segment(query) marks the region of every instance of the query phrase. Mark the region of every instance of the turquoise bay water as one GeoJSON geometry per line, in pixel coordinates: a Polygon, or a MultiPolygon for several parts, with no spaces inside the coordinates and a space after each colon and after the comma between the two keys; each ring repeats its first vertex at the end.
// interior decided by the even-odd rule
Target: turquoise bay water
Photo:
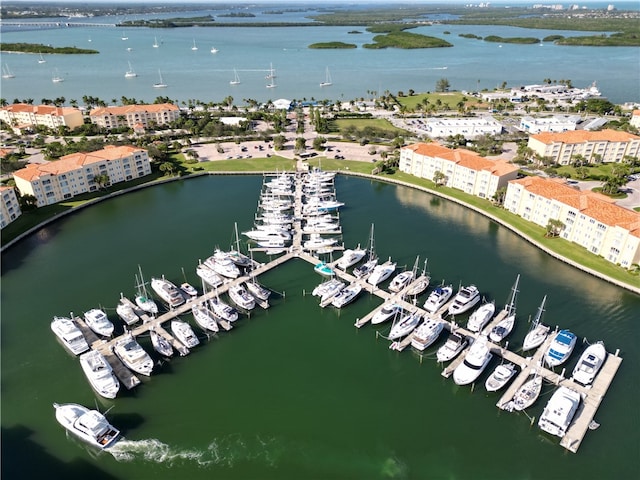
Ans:
{"type": "MultiPolygon", "coordinates": [[[[476,283],[486,297],[503,306],[516,275],[521,274],[517,325],[510,342],[517,351],[543,294],[548,296],[546,323],[571,329],[581,338],[604,341],[610,351],[620,349],[624,361],[596,417],[602,427],[588,433],[577,455],[569,454],[523,415],[504,413],[494,406],[500,396],[486,393],[480,381],[473,390],[443,378],[432,356],[444,338],[421,359],[410,351],[393,353],[370,325],[358,330],[352,324],[380,303],[367,294],[340,311],[318,308],[317,299],[308,294],[320,280],[308,263],[296,259],[261,277],[262,283],[285,296],[276,296],[272,307],[241,320],[233,331],[206,340],[187,357],[172,359],[134,391],[123,392],[112,402],[95,397],[75,359],[64,352],[49,329],[51,317],[103,305],[112,319],[119,294],[132,295],[138,263],[147,278],[163,274],[176,282],[199,284],[193,268],[217,246],[229,246],[235,221],[241,230],[250,227],[261,184],[261,177],[205,177],[148,188],[81,211],[39,232],[2,255],[2,466],[5,478],[36,478],[54,473],[56,478],[292,478],[458,478],[462,479],[633,478],[638,467],[638,418],[628,407],[637,403],[638,330],[635,321],[640,310],[640,298],[552,260],[500,226],[461,207],[411,189],[346,177],[337,178],[338,197],[347,204],[341,216],[346,246],[367,242],[371,223],[375,223],[377,253],[410,267],[418,255],[428,259],[433,282],[476,283]],[[98,404],[127,437],[111,454],[97,455],[66,435],[54,418],[52,402],[98,404]]],[[[529,413],[537,418],[552,390],[549,386],[529,413]]],[[[579,355],[575,352],[566,369],[572,369],[579,355]]]]}
{"type": "MultiPolygon", "coordinates": [[[[415,28],[413,32],[442,38],[453,44],[452,48],[406,50],[398,49],[370,50],[361,47],[373,41],[373,34],[360,27],[288,27],[284,28],[240,27],[152,29],[144,28],[86,27],[35,29],[3,28],[3,42],[26,42],[96,49],[99,55],[47,55],[45,64],[38,64],[36,55],[3,54],[2,59],[13,71],[15,78],[0,80],[2,97],[10,101],[31,98],[38,102],[43,98],[54,99],[61,96],[81,102],[83,95],[95,96],[109,103],[124,96],[150,102],[160,95],[182,102],[191,99],[218,102],[231,95],[238,105],[248,98],[264,101],[280,98],[348,100],[371,97],[370,92],[433,91],[438,79],[446,77],[454,90],[494,89],[504,82],[511,86],[540,83],[545,79],[570,79],[576,87],[586,87],[596,81],[603,95],[615,103],[640,102],[640,66],[637,47],[569,47],[545,43],[541,45],[497,44],[458,36],[467,32],[483,37],[490,35],[543,38],[554,33],[568,36],[585,35],[581,32],[524,29],[515,27],[434,25],[415,28]],[[356,44],[359,48],[343,50],[308,49],[309,44],[331,41],[356,44]],[[276,72],[276,88],[267,89],[265,77],[272,65],[276,72]],[[334,84],[330,87],[319,87],[328,66],[334,84]],[[139,76],[135,78],[123,78],[129,63],[139,76]],[[156,89],[151,86],[159,80],[159,70],[168,89],[156,89]],[[51,80],[54,71],[65,78],[65,82],[53,84],[51,80]],[[242,83],[231,87],[235,68],[242,83]],[[154,39],[158,40],[160,48],[153,48],[154,39]],[[211,47],[218,48],[218,53],[210,54],[211,47]],[[195,40],[198,50],[190,50],[195,40]]],[[[284,17],[263,14],[257,7],[255,21],[302,21],[310,13],[290,13],[284,17]]],[[[92,19],[75,19],[70,22],[115,23],[133,18],[115,17],[96,17],[92,19]]],[[[217,18],[222,24],[229,19],[217,18]]]]}

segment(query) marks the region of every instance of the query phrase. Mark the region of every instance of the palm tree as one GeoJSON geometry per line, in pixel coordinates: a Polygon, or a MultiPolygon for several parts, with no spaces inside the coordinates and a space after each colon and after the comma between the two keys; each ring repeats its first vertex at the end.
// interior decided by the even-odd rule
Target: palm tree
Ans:
{"type": "Polygon", "coordinates": [[[434,172],[433,179],[434,182],[436,187],[437,187],[444,183],[446,176],[443,172],[438,170],[439,171],[434,172]]]}
{"type": "Polygon", "coordinates": [[[547,230],[546,237],[555,237],[559,235],[561,231],[567,226],[561,221],[557,219],[549,219],[546,229],[547,230]]]}
{"type": "Polygon", "coordinates": [[[159,168],[165,175],[169,176],[173,175],[174,170],[174,166],[172,162],[165,162],[161,164],[159,168]]]}

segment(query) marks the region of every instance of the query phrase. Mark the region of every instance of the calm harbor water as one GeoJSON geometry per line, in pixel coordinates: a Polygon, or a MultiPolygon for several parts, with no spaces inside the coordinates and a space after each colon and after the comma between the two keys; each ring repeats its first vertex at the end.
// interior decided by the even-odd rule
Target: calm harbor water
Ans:
{"type": "MultiPolygon", "coordinates": [[[[640,102],[638,49],[633,47],[568,47],[545,43],[541,45],[497,44],[458,36],[466,32],[483,37],[490,35],[543,38],[553,34],[572,36],[584,33],[493,26],[434,25],[415,28],[412,32],[443,38],[453,44],[452,48],[407,50],[397,49],[370,50],[361,47],[375,36],[361,27],[288,27],[284,28],[242,27],[152,29],[144,28],[85,27],[32,29],[3,27],[3,42],[24,42],[97,49],[99,55],[47,55],[46,63],[38,64],[36,55],[3,54],[2,58],[16,78],[1,79],[2,97],[8,100],[32,98],[36,101],[61,97],[81,101],[83,95],[98,97],[109,103],[124,96],[150,102],[160,95],[182,102],[192,99],[216,103],[231,95],[239,105],[248,98],[264,101],[280,98],[347,100],[371,97],[370,92],[433,91],[438,78],[446,77],[454,90],[494,89],[505,82],[510,86],[540,83],[545,79],[571,79],[576,87],[586,87],[596,81],[603,95],[615,103],[640,102]],[[338,50],[308,49],[311,43],[331,41],[357,44],[357,49],[338,50]],[[267,88],[266,76],[272,65],[276,74],[276,88],[267,88]],[[321,88],[327,66],[330,70],[333,86],[321,88]],[[152,88],[161,76],[168,89],[152,88]],[[234,68],[242,84],[233,86],[228,83],[234,78],[234,68]],[[138,77],[124,78],[130,64],[138,77]],[[52,83],[53,73],[66,79],[60,83],[52,83]],[[212,46],[219,50],[214,55],[210,51],[212,46]],[[156,39],[160,47],[152,47],[156,39]],[[194,41],[199,50],[192,50],[194,41]]],[[[309,12],[289,12],[283,16],[264,14],[265,8],[254,7],[255,18],[248,20],[260,22],[287,21],[308,21],[309,12]]],[[[95,17],[90,19],[70,19],[69,22],[115,23],[140,17],[95,17]]],[[[218,16],[221,11],[182,13],[184,17],[211,13],[219,24],[235,20],[218,16]]]]}
{"type": "MultiPolygon", "coordinates": [[[[38,478],[46,475],[58,478],[318,478],[447,478],[468,479],[633,478],[637,473],[640,421],[633,409],[640,398],[637,380],[640,298],[551,259],[505,229],[464,208],[412,189],[341,176],[336,181],[339,198],[347,204],[341,216],[346,247],[366,242],[373,222],[378,255],[411,267],[417,255],[428,259],[433,282],[477,283],[484,296],[503,306],[518,272],[521,276],[517,326],[509,343],[517,351],[543,295],[549,295],[544,322],[568,328],[589,341],[603,340],[611,352],[619,348],[624,361],[596,417],[601,427],[588,433],[577,455],[568,453],[521,414],[507,414],[494,407],[499,395],[486,393],[479,381],[475,389],[456,386],[451,379],[444,379],[432,355],[443,339],[421,359],[411,352],[392,352],[369,324],[358,331],[352,324],[380,302],[367,294],[343,310],[319,309],[316,298],[306,294],[321,280],[306,261],[294,260],[260,278],[262,283],[286,296],[275,298],[272,308],[242,319],[235,330],[207,340],[187,357],[170,360],[133,392],[122,392],[114,402],[96,398],[75,360],[57,343],[49,327],[51,317],[102,305],[113,319],[119,294],[134,294],[134,277],[139,263],[147,279],[163,274],[178,283],[185,278],[198,285],[194,267],[218,245],[224,249],[231,243],[234,221],[242,231],[251,225],[261,184],[261,177],[198,177],[147,189],[101,203],[43,229],[2,255],[2,473],[5,478],[38,478]],[[97,404],[127,437],[112,454],[97,455],[69,437],[55,421],[52,402],[97,404]]],[[[538,418],[552,390],[549,386],[529,413],[538,418]]],[[[566,369],[572,369],[579,355],[575,352],[566,369]]]]}

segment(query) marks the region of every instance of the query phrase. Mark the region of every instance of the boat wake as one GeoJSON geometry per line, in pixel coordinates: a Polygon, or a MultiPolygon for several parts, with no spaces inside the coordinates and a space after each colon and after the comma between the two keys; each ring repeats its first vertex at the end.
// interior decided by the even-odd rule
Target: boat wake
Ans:
{"type": "Polygon", "coordinates": [[[178,466],[190,463],[202,467],[219,467],[228,468],[248,463],[258,464],[270,468],[295,468],[312,469],[321,468],[325,471],[350,471],[357,476],[365,472],[371,478],[406,478],[408,467],[393,454],[377,452],[372,455],[353,452],[336,451],[333,447],[319,444],[305,445],[298,442],[290,442],[275,438],[247,437],[237,434],[214,439],[205,449],[175,447],[164,443],[157,439],[133,440],[123,439],[107,450],[118,462],[145,462],[163,464],[170,466],[178,466]]]}

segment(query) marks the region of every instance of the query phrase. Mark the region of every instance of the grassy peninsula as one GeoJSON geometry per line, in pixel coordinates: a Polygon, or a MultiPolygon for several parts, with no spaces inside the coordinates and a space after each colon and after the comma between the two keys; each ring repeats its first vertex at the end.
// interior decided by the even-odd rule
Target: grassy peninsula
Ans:
{"type": "Polygon", "coordinates": [[[41,54],[98,54],[99,51],[91,49],[86,49],[74,47],[54,47],[42,44],[20,43],[0,43],[0,51],[5,52],[15,52],[41,54]]]}
{"type": "Polygon", "coordinates": [[[315,43],[308,46],[308,48],[313,49],[354,49],[358,46],[354,44],[350,44],[342,42],[318,42],[320,43],[315,43]]]}
{"type": "Polygon", "coordinates": [[[430,48],[450,47],[454,45],[439,38],[418,34],[400,31],[401,32],[392,32],[385,35],[377,35],[373,38],[374,44],[364,44],[362,47],[372,49],[395,48],[409,49],[430,48]]]}

